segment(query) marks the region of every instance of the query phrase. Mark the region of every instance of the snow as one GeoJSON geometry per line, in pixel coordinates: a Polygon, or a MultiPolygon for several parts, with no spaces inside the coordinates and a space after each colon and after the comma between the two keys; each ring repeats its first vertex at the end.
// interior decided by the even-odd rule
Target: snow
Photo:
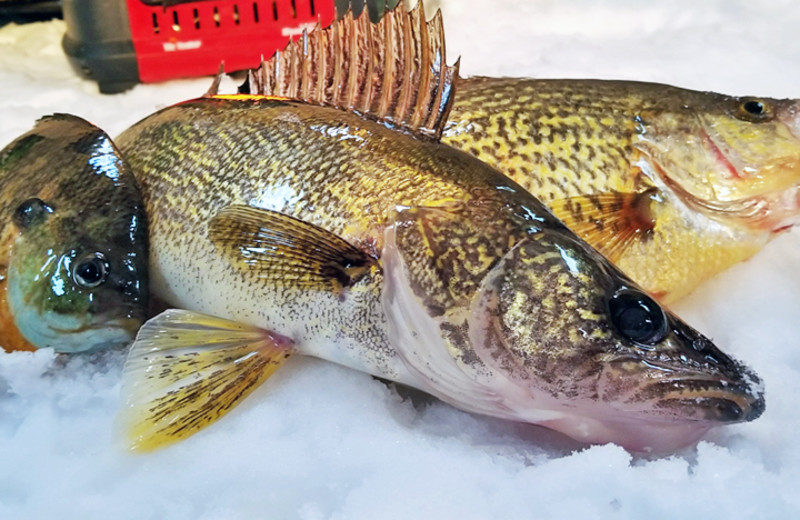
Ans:
{"type": "MultiPolygon", "coordinates": [[[[294,359],[225,419],[181,444],[146,456],[127,453],[114,428],[122,354],[60,359],[50,351],[0,355],[0,519],[318,519],[645,518],[796,518],[800,513],[800,444],[796,439],[800,424],[796,397],[800,392],[800,235],[797,228],[773,241],[756,257],[727,271],[675,306],[676,312],[756,370],[767,383],[767,412],[756,422],[713,430],[697,445],[673,456],[651,460],[633,456],[615,445],[584,447],[544,429],[475,416],[420,397],[410,399],[366,375],[314,359],[294,359]]],[[[664,82],[704,90],[779,97],[799,97],[800,5],[793,0],[674,0],[668,3],[633,0],[441,0],[447,34],[449,55],[462,55],[462,71],[468,74],[622,78],[664,82]]],[[[55,111],[76,113],[114,134],[159,107],[201,94],[209,85],[208,78],[141,86],[115,97],[97,94],[97,85],[74,76],[60,49],[61,21],[0,28],[0,147],[30,128],[38,117],[55,111]]]]}

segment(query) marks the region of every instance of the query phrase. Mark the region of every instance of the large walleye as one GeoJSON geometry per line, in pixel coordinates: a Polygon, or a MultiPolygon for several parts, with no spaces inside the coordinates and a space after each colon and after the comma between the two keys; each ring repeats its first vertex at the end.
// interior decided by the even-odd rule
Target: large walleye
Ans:
{"type": "Polygon", "coordinates": [[[383,89],[373,89],[373,75],[351,76],[345,83],[350,101],[389,108],[366,115],[279,98],[252,96],[216,96],[181,103],[149,116],[123,133],[117,141],[139,183],[149,218],[152,286],[157,295],[178,309],[158,315],[141,329],[124,369],[122,418],[134,447],[149,449],[183,438],[219,418],[295,353],[316,356],[423,390],[466,411],[544,425],[586,442],[616,442],[635,450],[668,451],[692,442],[714,425],[755,419],[765,408],[759,377],[659,305],[626,276],[556,219],[537,199],[497,171],[465,153],[419,135],[437,135],[452,100],[451,80],[457,71],[435,61],[443,41],[421,21],[408,35],[420,49],[419,69],[383,89]]]}
{"type": "MultiPolygon", "coordinates": [[[[705,279],[755,254],[774,236],[800,220],[800,103],[795,100],[729,96],[643,82],[588,80],[542,80],[511,78],[458,78],[458,92],[441,141],[471,154],[500,170],[547,204],[558,217],[664,303],[686,295],[705,279]]],[[[349,16],[328,29],[315,31],[266,62],[245,87],[251,93],[295,96],[307,101],[341,105],[341,87],[310,88],[301,84],[306,68],[322,78],[335,57],[346,62],[358,55],[356,49],[367,45],[375,34],[397,43],[413,22],[402,6],[388,11],[378,26],[372,26],[364,15],[354,22],[349,16]]],[[[414,48],[401,50],[354,70],[395,78],[406,74],[408,58],[414,59],[414,48]]]]}
{"type": "Polygon", "coordinates": [[[76,352],[106,348],[130,342],[145,319],[148,299],[146,224],[143,207],[134,180],[108,135],[77,116],[57,114],[40,119],[32,130],[16,139],[0,152],[0,347],[9,350],[31,350],[50,346],[59,352],[76,352]]]}

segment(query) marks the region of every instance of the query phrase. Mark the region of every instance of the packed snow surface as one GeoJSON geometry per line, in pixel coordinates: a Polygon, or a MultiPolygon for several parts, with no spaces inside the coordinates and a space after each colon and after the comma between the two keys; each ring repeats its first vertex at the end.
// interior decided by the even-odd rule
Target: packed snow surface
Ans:
{"type": "MultiPolygon", "coordinates": [[[[370,376],[314,359],[294,359],[225,419],[186,441],[150,455],[127,453],[114,428],[122,354],[60,360],[50,350],[0,355],[0,519],[345,519],[576,519],[609,518],[619,519],[800,518],[800,406],[800,231],[796,229],[777,238],[753,259],[729,270],[674,307],[681,316],[715,340],[720,347],[751,365],[766,382],[767,412],[755,422],[713,430],[699,444],[671,457],[646,460],[613,445],[584,447],[541,428],[470,415],[443,404],[410,400],[370,376]]],[[[451,60],[461,54],[463,74],[551,77],[619,78],[662,82],[703,90],[777,97],[800,97],[800,4],[792,0],[673,0],[665,3],[634,0],[446,0],[430,3],[442,6],[451,60]]],[[[39,116],[66,111],[88,119],[114,135],[156,109],[204,93],[208,78],[141,86],[118,96],[99,95],[96,84],[74,76],[60,48],[63,22],[0,27],[0,148],[31,127],[39,116]]]]}

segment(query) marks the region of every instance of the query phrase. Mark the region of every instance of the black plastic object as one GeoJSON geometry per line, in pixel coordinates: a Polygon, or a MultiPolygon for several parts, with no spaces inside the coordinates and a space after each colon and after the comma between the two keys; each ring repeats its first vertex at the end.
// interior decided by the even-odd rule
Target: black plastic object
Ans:
{"type": "Polygon", "coordinates": [[[0,0],[0,27],[8,22],[21,23],[46,20],[61,17],[61,2],[54,0],[0,0]]]}
{"type": "Polygon", "coordinates": [[[376,23],[382,18],[385,11],[394,9],[401,0],[335,0],[336,12],[336,17],[341,18],[348,10],[352,10],[354,16],[358,16],[363,10],[365,6],[368,10],[371,22],[376,23]]]}
{"type": "Polygon", "coordinates": [[[63,47],[73,67],[81,74],[97,81],[101,92],[106,93],[114,93],[123,91],[135,85],[139,79],[137,62],[131,36],[127,10],[125,2],[106,0],[63,0],[63,14],[67,28],[63,41],[63,47]]]}

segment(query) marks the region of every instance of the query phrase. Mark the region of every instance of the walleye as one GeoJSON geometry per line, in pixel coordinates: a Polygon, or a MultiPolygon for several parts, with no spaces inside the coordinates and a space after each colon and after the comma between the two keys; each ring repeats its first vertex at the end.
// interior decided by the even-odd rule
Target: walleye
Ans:
{"type": "Polygon", "coordinates": [[[546,203],[562,221],[665,303],[678,300],[705,280],[758,252],[769,240],[800,221],[800,103],[796,100],[730,96],[688,90],[666,85],[627,81],[472,78],[459,81],[459,96],[441,140],[463,150],[500,169],[546,203]]]}
{"type": "Polygon", "coordinates": [[[75,116],[57,114],[40,119],[32,130],[21,136],[0,152],[0,320],[0,346],[8,350],[28,350],[51,347],[58,352],[76,352],[113,347],[131,341],[144,320],[148,301],[146,224],[143,206],[134,180],[109,137],[95,126],[75,116]]]}
{"type": "MultiPolygon", "coordinates": [[[[500,170],[548,205],[554,214],[659,299],[668,304],[686,295],[706,279],[757,253],[770,239],[800,220],[800,104],[795,100],[728,96],[642,82],[589,80],[547,80],[478,77],[457,80],[458,91],[441,141],[467,152],[500,170]]],[[[354,22],[350,16],[327,29],[314,31],[261,65],[242,88],[249,93],[297,97],[309,102],[340,106],[344,89],[335,77],[331,86],[316,79],[328,78],[333,59],[342,60],[344,69],[386,78],[389,83],[404,75],[419,49],[401,47],[404,31],[413,29],[416,15],[399,8],[387,11],[379,26],[371,27],[364,15],[354,22]],[[358,48],[370,43],[374,33],[393,42],[395,53],[355,67],[358,48]]],[[[444,46],[436,59],[445,62],[444,46]]]]}
{"type": "MultiPolygon", "coordinates": [[[[658,304],[625,275],[555,218],[535,197],[491,167],[436,140],[454,97],[451,82],[458,70],[435,59],[443,45],[436,21],[429,27],[421,16],[407,36],[421,52],[416,70],[379,90],[372,75],[345,75],[348,101],[389,108],[385,112],[364,114],[274,97],[233,95],[207,97],[178,104],[145,118],[118,137],[118,144],[137,179],[149,217],[152,285],[156,295],[175,308],[145,323],[132,347],[123,372],[121,419],[135,448],[152,449],[185,437],[216,420],[272,374],[292,354],[312,355],[420,389],[466,411],[548,426],[584,442],[615,442],[634,450],[669,451],[692,442],[716,424],[753,420],[765,410],[760,378],[658,304]]],[[[371,52],[386,53],[379,40],[371,52]]]]}

